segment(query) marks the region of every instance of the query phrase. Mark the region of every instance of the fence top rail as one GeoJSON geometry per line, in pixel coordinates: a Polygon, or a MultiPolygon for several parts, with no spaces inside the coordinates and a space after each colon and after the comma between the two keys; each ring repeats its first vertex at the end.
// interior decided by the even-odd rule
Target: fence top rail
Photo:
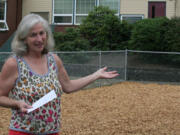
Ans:
{"type": "Polygon", "coordinates": [[[112,53],[121,52],[125,52],[125,50],[119,50],[115,51],[56,51],[52,53],[58,53],[56,54],[61,53],[107,53],[111,52],[112,53]]]}
{"type": "Polygon", "coordinates": [[[13,54],[13,52],[0,52],[0,54],[13,54]]]}
{"type": "Polygon", "coordinates": [[[131,52],[144,53],[148,53],[161,54],[180,54],[180,52],[169,52],[155,51],[144,51],[132,50],[128,50],[126,51],[131,52]]]}
{"type": "MultiPolygon", "coordinates": [[[[125,49],[127,50],[120,50],[106,51],[54,51],[51,53],[56,53],[56,54],[60,53],[64,54],[62,53],[66,54],[73,53],[110,53],[125,52],[131,52],[144,53],[148,53],[163,54],[180,54],[180,52],[169,52],[155,51],[147,51],[133,50],[129,50],[125,49]]],[[[13,52],[0,52],[0,54],[13,54],[13,52]]]]}
{"type": "Polygon", "coordinates": [[[67,52],[69,51],[65,51],[53,52],[56,53],[109,53],[110,52],[110,53],[125,52],[132,52],[143,53],[147,53],[162,54],[178,54],[179,56],[180,52],[169,52],[155,51],[146,51],[132,50],[113,50],[115,51],[73,51],[67,52]]]}

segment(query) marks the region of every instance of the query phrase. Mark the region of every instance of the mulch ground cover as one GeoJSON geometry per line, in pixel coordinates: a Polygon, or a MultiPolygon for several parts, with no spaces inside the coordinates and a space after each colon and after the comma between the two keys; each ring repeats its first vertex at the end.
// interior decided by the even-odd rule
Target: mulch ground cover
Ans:
{"type": "MultiPolygon", "coordinates": [[[[105,86],[92,89],[83,90],[70,94],[62,94],[62,120],[61,135],[180,135],[180,85],[150,83],[130,82],[122,82],[122,83],[111,85],[113,86],[105,86]]],[[[8,130],[11,112],[10,109],[0,107],[0,135],[8,135],[8,130]]]]}

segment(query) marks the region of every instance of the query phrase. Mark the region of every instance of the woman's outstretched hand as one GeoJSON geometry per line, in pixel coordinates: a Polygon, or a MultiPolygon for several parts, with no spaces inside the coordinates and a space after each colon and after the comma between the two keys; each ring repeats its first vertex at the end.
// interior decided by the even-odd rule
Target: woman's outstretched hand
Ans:
{"type": "Polygon", "coordinates": [[[117,71],[106,71],[107,69],[107,67],[103,67],[105,68],[102,68],[95,72],[96,76],[97,74],[98,79],[111,79],[118,76],[119,74],[118,75],[117,71]]]}

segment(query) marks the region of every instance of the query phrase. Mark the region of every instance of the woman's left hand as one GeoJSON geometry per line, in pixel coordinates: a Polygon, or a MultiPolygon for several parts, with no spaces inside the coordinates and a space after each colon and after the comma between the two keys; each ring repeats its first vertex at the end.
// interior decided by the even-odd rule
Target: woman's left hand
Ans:
{"type": "Polygon", "coordinates": [[[95,72],[95,73],[98,77],[98,79],[110,79],[118,76],[119,74],[118,75],[117,71],[108,71],[110,72],[106,71],[107,69],[107,67],[103,67],[105,68],[102,68],[95,72]]]}

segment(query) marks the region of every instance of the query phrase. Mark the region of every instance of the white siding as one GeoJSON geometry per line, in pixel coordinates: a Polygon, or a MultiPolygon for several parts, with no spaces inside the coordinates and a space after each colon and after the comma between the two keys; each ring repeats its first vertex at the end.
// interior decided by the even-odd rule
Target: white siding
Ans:
{"type": "Polygon", "coordinates": [[[49,19],[48,17],[49,23],[51,23],[52,15],[52,0],[23,0],[22,12],[22,16],[24,16],[30,13],[35,12],[48,12],[49,14],[49,19]]]}
{"type": "Polygon", "coordinates": [[[175,6],[176,4],[176,16],[180,17],[180,0],[175,0],[176,2],[175,6]]]}
{"type": "MultiPolygon", "coordinates": [[[[139,15],[144,15],[145,18],[149,17],[148,16],[148,2],[152,1],[153,2],[166,2],[166,16],[169,18],[174,17],[175,15],[180,17],[180,0],[120,0],[120,14],[124,14],[139,15]]],[[[52,17],[53,7],[52,2],[53,4],[53,0],[23,0],[22,15],[24,16],[32,12],[48,12],[49,14],[48,19],[50,24],[52,21],[52,17]]]]}
{"type": "Polygon", "coordinates": [[[176,12],[175,7],[175,1],[173,0],[167,0],[166,5],[166,16],[169,18],[171,18],[175,16],[176,15],[175,10],[176,12]]]}
{"type": "Polygon", "coordinates": [[[148,10],[148,4],[147,0],[121,0],[120,3],[120,14],[143,14],[145,18],[146,16],[147,18],[148,10]]]}
{"type": "Polygon", "coordinates": [[[120,14],[143,14],[146,19],[148,16],[148,2],[166,2],[166,15],[169,19],[170,18],[175,16],[175,14],[179,16],[180,16],[180,0],[176,0],[178,5],[178,7],[176,8],[175,5],[175,0],[120,0],[120,14]],[[175,7],[176,9],[176,10],[175,11],[175,7]]]}

